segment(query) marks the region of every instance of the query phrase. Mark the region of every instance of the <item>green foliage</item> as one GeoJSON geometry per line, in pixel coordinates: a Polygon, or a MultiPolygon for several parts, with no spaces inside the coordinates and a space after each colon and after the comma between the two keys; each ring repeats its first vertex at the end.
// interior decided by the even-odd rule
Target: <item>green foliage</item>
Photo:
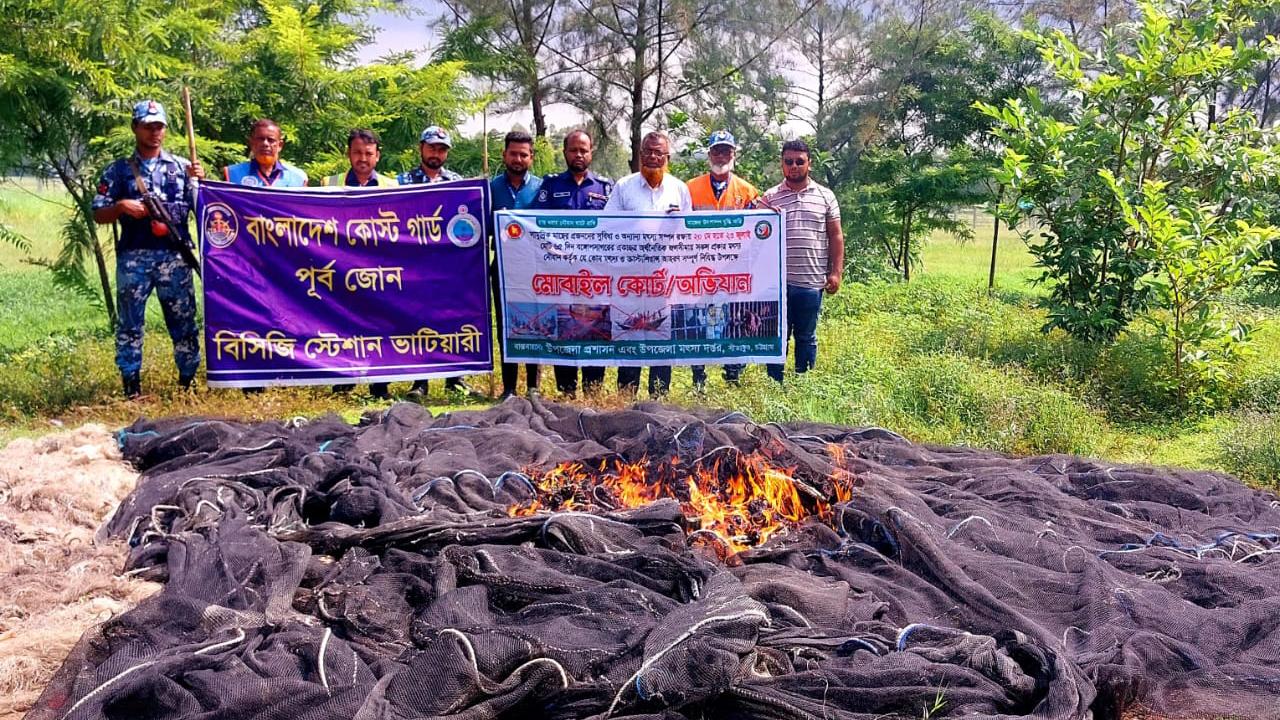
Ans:
{"type": "Polygon", "coordinates": [[[1030,216],[1039,225],[1025,235],[1051,290],[1043,303],[1049,313],[1047,327],[1059,327],[1080,338],[1112,340],[1151,303],[1167,313],[1171,296],[1152,275],[1164,275],[1170,263],[1188,259],[1198,251],[1181,245],[1178,250],[1153,248],[1154,236],[1126,218],[1121,199],[1136,207],[1144,203],[1147,183],[1157,182],[1181,219],[1195,224],[1188,211],[1213,222],[1219,233],[1203,230],[1193,245],[1206,250],[1239,220],[1265,227],[1266,203],[1259,203],[1277,173],[1273,137],[1258,128],[1253,114],[1235,110],[1211,124],[1210,104],[1223,88],[1244,88],[1254,82],[1254,69],[1277,49],[1270,38],[1254,46],[1234,41],[1264,5],[1253,0],[1196,0],[1164,4],[1150,0],[1140,3],[1141,21],[1109,35],[1098,53],[1084,52],[1060,31],[1034,37],[1065,91],[1065,108],[1050,108],[1030,89],[1025,99],[976,105],[998,123],[993,135],[1006,147],[997,179],[1009,189],[1000,213],[1011,224],[1030,216]]]}
{"type": "Polygon", "coordinates": [[[119,375],[114,365],[110,340],[60,335],[54,335],[43,339],[19,351],[0,358],[0,417],[11,421],[23,416],[38,413],[57,413],[77,405],[96,403],[119,390],[119,375]]]}
{"type": "Polygon", "coordinates": [[[1225,380],[1234,361],[1242,354],[1251,328],[1240,320],[1230,321],[1224,314],[1220,297],[1225,291],[1242,286],[1265,270],[1274,269],[1268,261],[1258,262],[1261,247],[1280,236],[1278,228],[1254,226],[1244,219],[1223,220],[1219,208],[1199,205],[1194,191],[1183,187],[1178,197],[1170,197],[1165,181],[1147,180],[1136,203],[1130,201],[1129,191],[1105,168],[1099,172],[1115,194],[1126,221],[1138,241],[1138,253],[1153,269],[1140,280],[1151,294],[1153,305],[1165,312],[1145,316],[1168,346],[1173,360],[1172,380],[1181,406],[1213,404],[1213,387],[1225,380]]]}
{"type": "Polygon", "coordinates": [[[1221,460],[1227,469],[1246,481],[1259,486],[1275,489],[1280,487],[1280,414],[1263,412],[1255,410],[1245,410],[1234,415],[1236,425],[1221,439],[1221,460]]]}
{"type": "Polygon", "coordinates": [[[178,91],[183,84],[192,86],[200,158],[212,176],[220,167],[243,159],[250,121],[269,115],[280,123],[289,143],[284,155],[316,176],[345,168],[345,139],[351,127],[373,128],[384,137],[384,155],[393,158],[416,145],[419,131],[428,124],[453,125],[472,105],[461,83],[462,63],[443,63],[418,67],[407,57],[388,57],[374,64],[355,65],[356,50],[373,37],[364,20],[372,9],[385,7],[381,0],[332,0],[318,5],[305,0],[267,0],[248,4],[223,0],[186,0],[164,6],[121,0],[0,0],[0,14],[22,19],[21,30],[0,36],[0,139],[0,173],[52,174],[63,184],[79,214],[67,225],[65,249],[47,264],[61,285],[80,294],[90,287],[114,323],[108,254],[89,208],[101,169],[114,157],[129,152],[133,145],[128,111],[139,99],[154,98],[167,105],[171,124],[168,147],[185,156],[178,91]]]}
{"type": "Polygon", "coordinates": [[[994,194],[988,177],[994,159],[983,146],[991,119],[973,108],[973,97],[1011,98],[1039,76],[1034,46],[993,16],[978,14],[958,28],[918,26],[902,21],[888,23],[871,49],[874,65],[885,69],[851,98],[834,104],[826,129],[832,137],[819,139],[819,147],[832,147],[833,161],[827,168],[827,180],[845,199],[847,254],[854,259],[881,254],[907,280],[918,261],[921,243],[935,231],[945,231],[962,238],[970,237],[970,227],[951,218],[955,207],[982,203],[994,194]]]}

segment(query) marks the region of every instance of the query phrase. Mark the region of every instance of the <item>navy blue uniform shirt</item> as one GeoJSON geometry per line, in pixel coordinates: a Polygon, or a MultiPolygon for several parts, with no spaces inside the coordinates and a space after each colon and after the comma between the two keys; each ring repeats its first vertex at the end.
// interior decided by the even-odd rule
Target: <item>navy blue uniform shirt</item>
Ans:
{"type": "MultiPolygon", "coordinates": [[[[131,158],[137,163],[145,184],[150,192],[155,193],[166,207],[184,241],[190,243],[186,218],[194,206],[193,187],[185,174],[190,162],[162,150],[157,158],[145,161],[135,152],[131,158]]],[[[121,199],[141,200],[142,194],[137,189],[132,171],[126,158],[120,158],[108,166],[101,177],[92,205],[95,210],[109,207],[121,199]]],[[[169,239],[152,233],[150,218],[136,219],[121,213],[119,220],[121,231],[116,248],[117,252],[138,249],[172,249],[169,239]]]]}
{"type": "Polygon", "coordinates": [[[571,171],[567,170],[561,173],[546,176],[530,208],[552,210],[602,210],[613,188],[613,181],[595,175],[588,170],[581,185],[577,183],[571,171]]]}

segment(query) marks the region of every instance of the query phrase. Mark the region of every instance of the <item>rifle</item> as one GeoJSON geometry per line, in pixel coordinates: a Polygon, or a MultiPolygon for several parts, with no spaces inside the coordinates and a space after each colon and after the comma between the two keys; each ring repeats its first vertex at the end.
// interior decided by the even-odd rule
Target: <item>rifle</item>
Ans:
{"type": "Polygon", "coordinates": [[[136,188],[142,197],[142,201],[153,223],[161,223],[165,229],[164,235],[168,238],[170,246],[179,252],[184,261],[199,278],[200,276],[200,264],[192,248],[188,243],[184,242],[175,222],[165,206],[155,194],[147,189],[140,170],[136,162],[131,157],[128,163],[134,177],[136,188]]]}

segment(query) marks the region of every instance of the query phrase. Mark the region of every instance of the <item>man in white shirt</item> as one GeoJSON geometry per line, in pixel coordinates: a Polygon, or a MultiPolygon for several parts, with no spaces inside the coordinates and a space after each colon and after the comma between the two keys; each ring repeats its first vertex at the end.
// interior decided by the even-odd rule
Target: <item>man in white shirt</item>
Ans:
{"type": "MultiPolygon", "coordinates": [[[[670,151],[670,141],[664,133],[654,131],[645,135],[641,144],[640,171],[624,177],[617,182],[605,206],[605,211],[634,211],[689,212],[693,206],[687,184],[667,174],[670,151]]],[[[670,366],[649,368],[648,388],[651,398],[657,398],[666,394],[672,375],[670,366]]],[[[633,393],[638,392],[642,367],[620,367],[618,371],[618,390],[633,393]]]]}

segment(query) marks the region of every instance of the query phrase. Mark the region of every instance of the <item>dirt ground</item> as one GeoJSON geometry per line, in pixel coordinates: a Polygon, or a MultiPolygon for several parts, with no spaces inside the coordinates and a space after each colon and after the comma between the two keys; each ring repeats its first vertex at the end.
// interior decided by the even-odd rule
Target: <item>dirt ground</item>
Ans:
{"type": "Polygon", "coordinates": [[[118,577],[127,550],[120,544],[94,544],[94,533],[114,507],[133,487],[138,475],[122,461],[113,436],[105,426],[93,424],[36,439],[16,439],[0,450],[0,720],[17,720],[27,711],[85,629],[128,609],[160,588],[156,584],[118,577]]]}

